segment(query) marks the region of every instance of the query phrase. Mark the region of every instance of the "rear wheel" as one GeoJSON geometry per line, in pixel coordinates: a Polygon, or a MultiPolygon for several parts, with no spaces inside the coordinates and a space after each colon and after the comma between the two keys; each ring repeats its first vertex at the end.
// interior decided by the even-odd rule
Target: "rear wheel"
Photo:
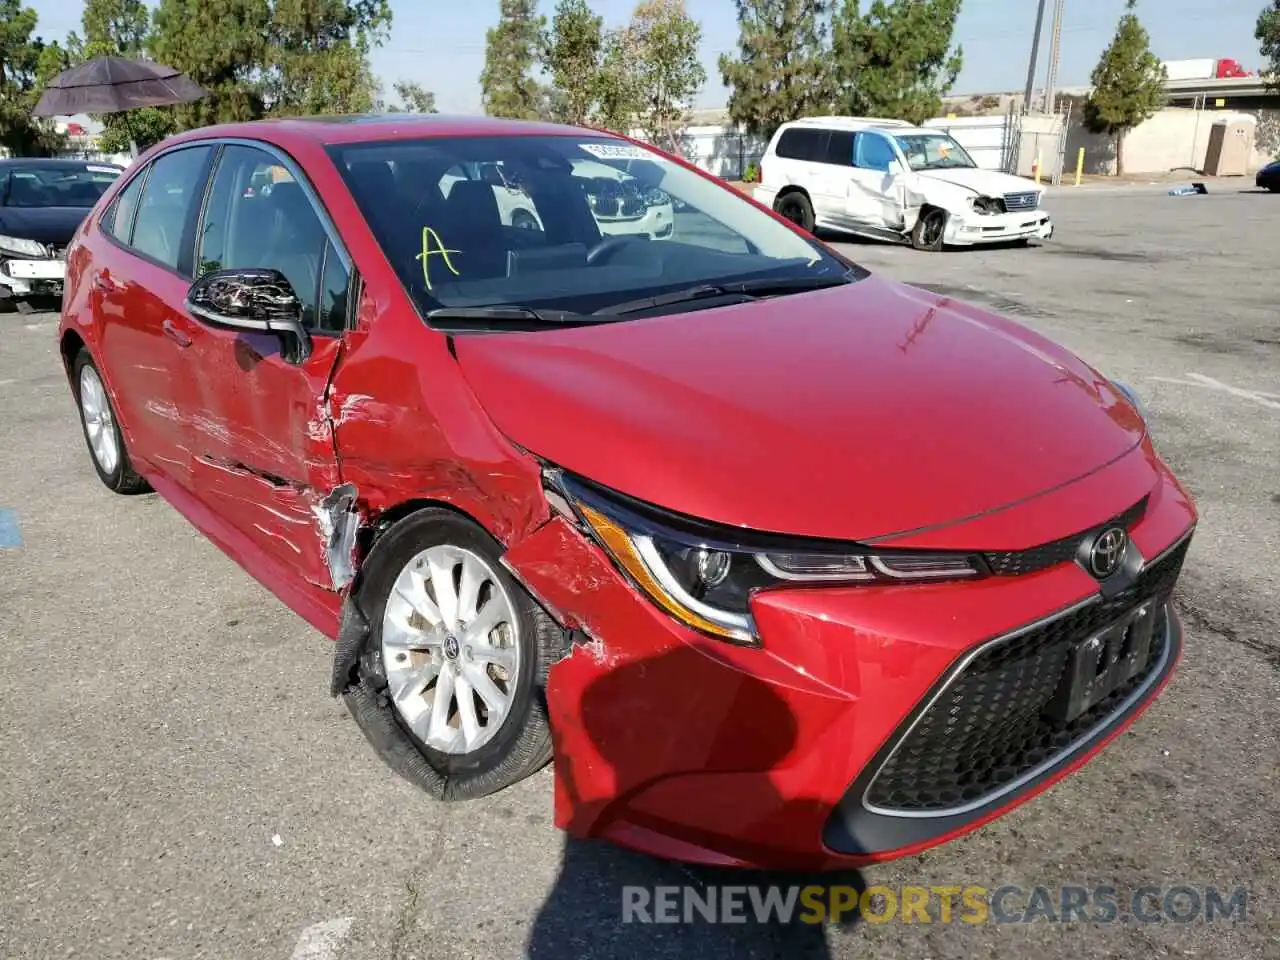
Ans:
{"type": "Polygon", "coordinates": [[[73,387],[80,413],[82,427],[95,469],[104,485],[116,493],[127,495],[149,492],[150,486],[133,468],[115,412],[100,374],[87,350],[80,350],[72,367],[73,387]]]}
{"type": "Polygon", "coordinates": [[[359,659],[357,681],[343,694],[355,719],[384,760],[403,776],[442,800],[470,799],[496,792],[529,776],[551,759],[552,742],[543,697],[548,671],[562,652],[562,631],[500,564],[501,546],[476,524],[449,510],[432,507],[405,518],[383,536],[366,562],[358,595],[371,629],[359,659]]]}
{"type": "Polygon", "coordinates": [[[813,207],[807,195],[799,191],[794,191],[778,198],[775,204],[775,211],[808,232],[813,232],[815,221],[813,207]]]}
{"type": "Polygon", "coordinates": [[[947,215],[945,211],[937,208],[927,208],[921,213],[911,233],[911,242],[914,249],[931,252],[937,252],[943,250],[943,241],[947,220],[947,215]]]}

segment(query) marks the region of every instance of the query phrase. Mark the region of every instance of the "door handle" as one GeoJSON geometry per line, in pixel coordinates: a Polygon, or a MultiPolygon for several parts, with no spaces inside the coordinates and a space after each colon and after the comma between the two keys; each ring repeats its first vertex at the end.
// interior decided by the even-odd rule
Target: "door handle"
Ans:
{"type": "Polygon", "coordinates": [[[179,347],[185,348],[190,346],[192,341],[172,320],[167,319],[162,322],[162,330],[167,337],[177,343],[179,347]]]}

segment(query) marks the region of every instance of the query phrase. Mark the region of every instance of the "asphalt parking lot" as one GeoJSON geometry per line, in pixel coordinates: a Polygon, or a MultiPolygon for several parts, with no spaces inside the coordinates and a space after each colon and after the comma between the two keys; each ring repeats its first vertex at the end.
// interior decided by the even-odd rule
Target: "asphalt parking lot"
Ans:
{"type": "Polygon", "coordinates": [[[502,794],[465,805],[436,805],[382,767],[339,702],[326,696],[331,647],[153,496],[114,498],[95,479],[56,354],[54,314],[0,315],[0,872],[0,957],[167,958],[555,958],[780,957],[1077,958],[1171,956],[1280,957],[1280,409],[1280,324],[1273,273],[1280,197],[1230,191],[1177,199],[1156,191],[1063,191],[1051,200],[1058,236],[1042,247],[933,254],[851,243],[852,256],[875,270],[1010,314],[1070,347],[1107,374],[1131,382],[1148,401],[1157,445],[1195,495],[1203,517],[1180,588],[1188,644],[1178,676],[1148,714],[1083,770],[1009,816],[943,848],[835,881],[864,886],[1049,887],[1111,885],[1125,893],[1145,885],[1249,890],[1247,917],[1230,922],[851,923],[839,927],[621,923],[622,886],[784,881],[685,870],[595,844],[569,843],[553,827],[550,771],[502,794]]]}

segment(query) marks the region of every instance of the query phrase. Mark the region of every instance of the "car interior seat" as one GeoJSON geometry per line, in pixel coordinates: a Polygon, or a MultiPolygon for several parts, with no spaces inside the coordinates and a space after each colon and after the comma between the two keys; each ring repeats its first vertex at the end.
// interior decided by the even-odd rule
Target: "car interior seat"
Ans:
{"type": "Polygon", "coordinates": [[[441,209],[441,217],[438,223],[424,224],[433,228],[446,248],[459,252],[450,256],[461,281],[506,275],[508,249],[506,234],[493,186],[484,182],[467,180],[455,183],[441,209]]]}

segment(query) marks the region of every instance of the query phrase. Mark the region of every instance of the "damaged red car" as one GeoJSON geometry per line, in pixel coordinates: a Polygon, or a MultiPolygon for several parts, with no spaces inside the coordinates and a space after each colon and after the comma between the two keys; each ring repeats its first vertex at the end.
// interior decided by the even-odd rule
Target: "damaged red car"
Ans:
{"type": "Polygon", "coordinates": [[[1062,348],[1005,318],[871,273],[721,182],[666,154],[602,132],[498,119],[390,116],[277,121],[207,128],[163,141],[114,184],[74,237],[59,342],[94,467],[106,487],[123,494],[152,490],[336,645],[330,691],[344,699],[373,747],[393,770],[444,801],[491,795],[553,761],[557,825],[658,856],[710,864],[806,869],[837,868],[901,856],[958,836],[1023,802],[1082,763],[1135,719],[1172,675],[1183,637],[1170,600],[1197,520],[1194,504],[1153,448],[1139,398],[1062,348]]]}

